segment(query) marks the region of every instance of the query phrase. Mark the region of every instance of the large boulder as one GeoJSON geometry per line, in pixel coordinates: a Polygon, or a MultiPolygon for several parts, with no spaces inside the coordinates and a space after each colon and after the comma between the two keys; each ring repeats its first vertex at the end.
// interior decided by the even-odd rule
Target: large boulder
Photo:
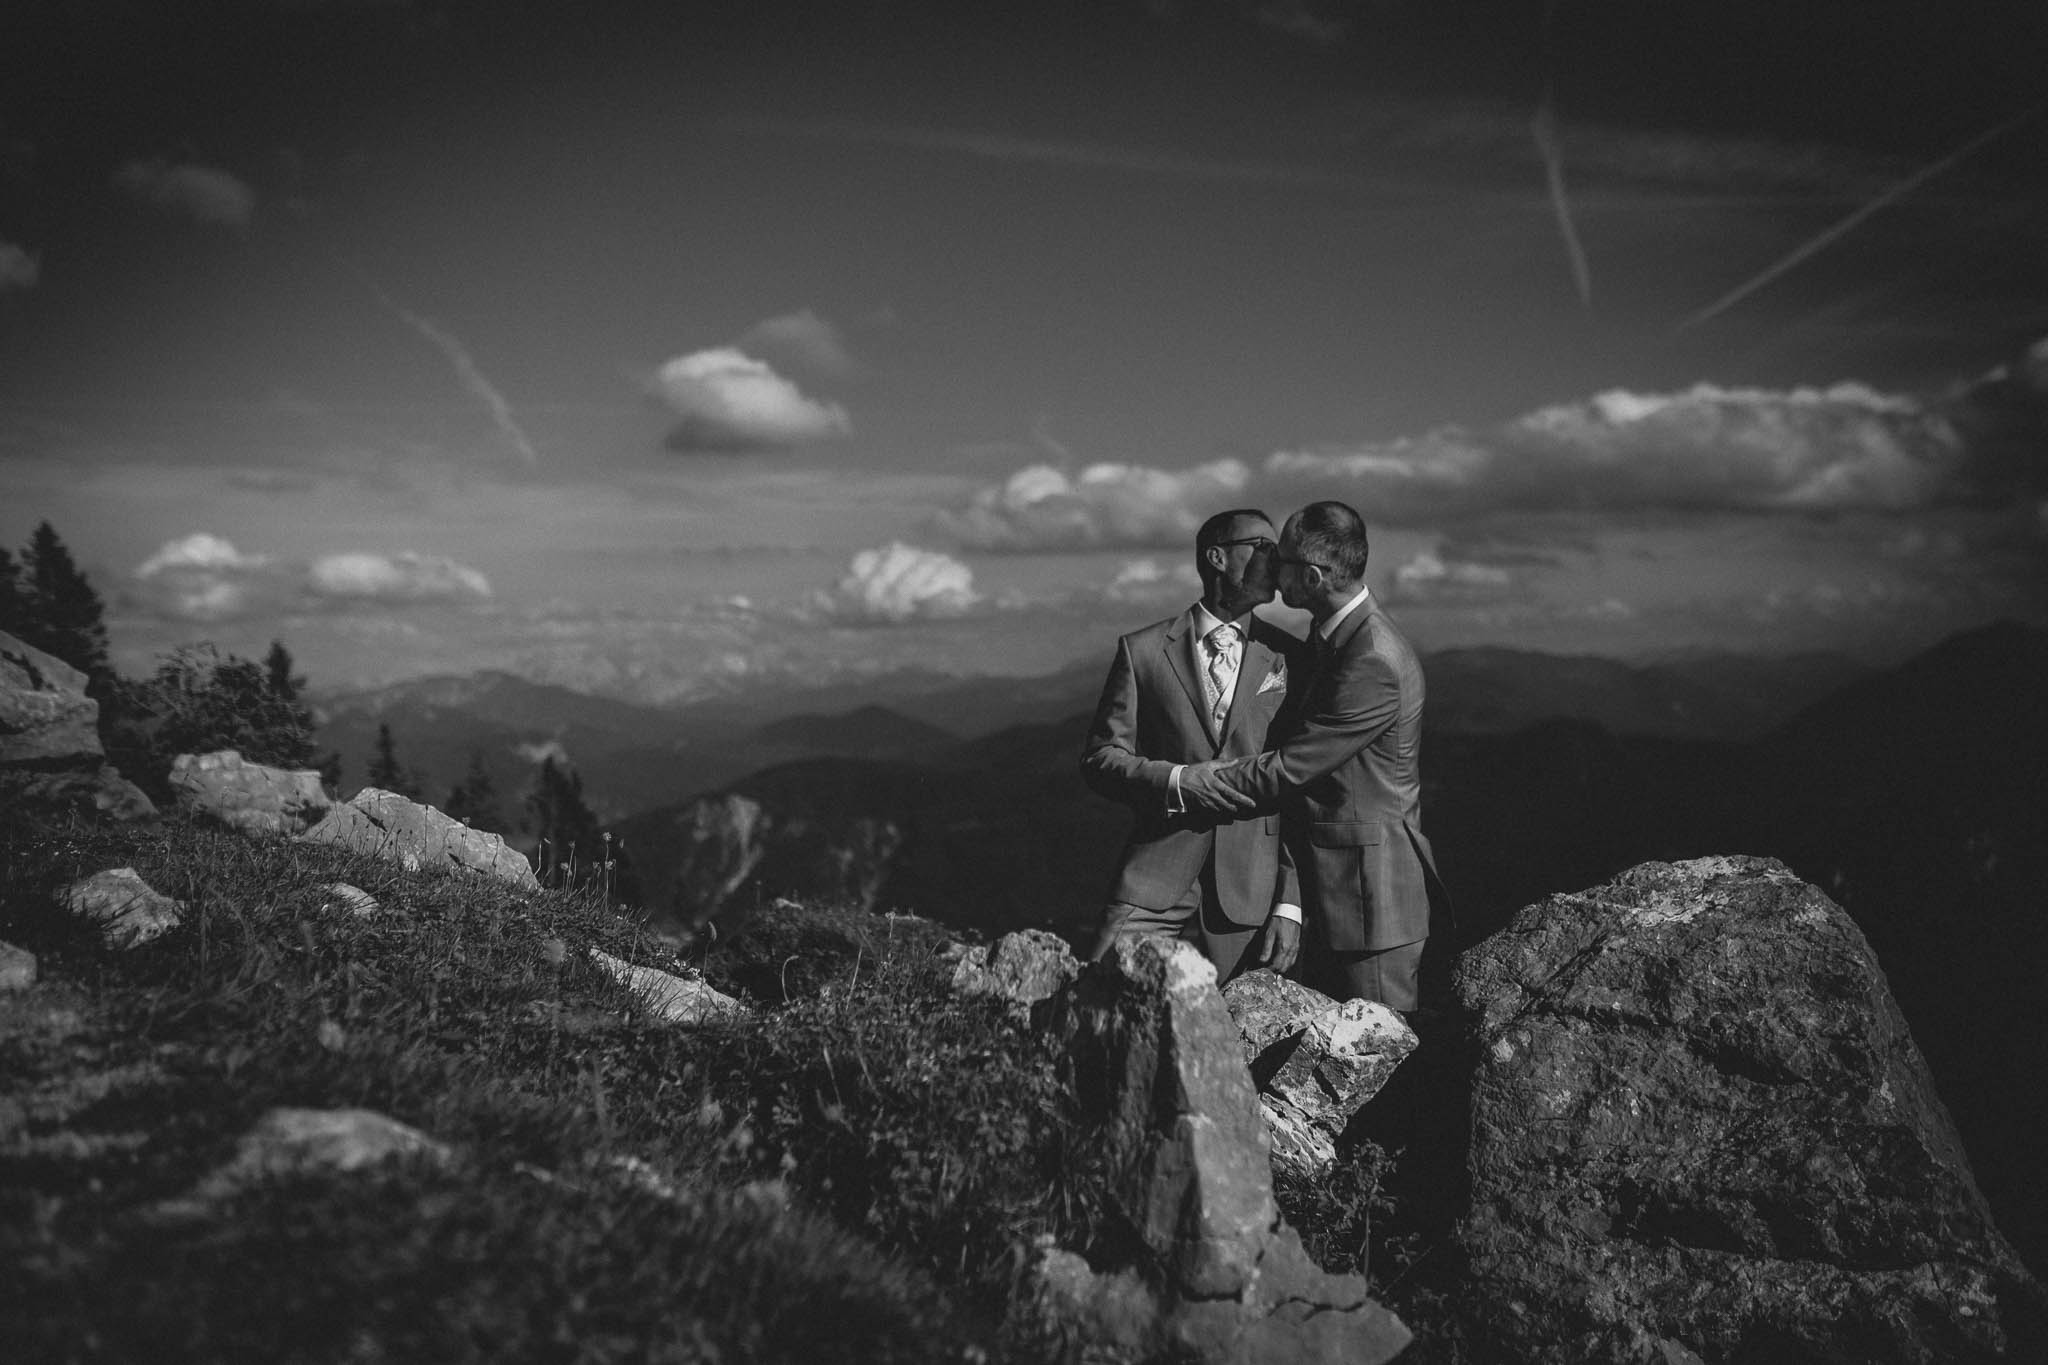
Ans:
{"type": "Polygon", "coordinates": [[[1646,863],[1589,892],[1551,896],[1462,957],[1455,987],[1475,1030],[1469,1208],[1454,1234],[1469,1280],[1461,1292],[1478,1358],[1506,1361],[1632,1362],[1649,1359],[1935,1362],[2048,1359],[2043,1293],[1994,1226],[1949,1118],[1865,939],[1841,908],[1772,859],[1710,858],[1679,864],[1646,863]]]}
{"type": "Polygon", "coordinates": [[[86,695],[87,676],[70,665],[12,635],[0,631],[0,766],[91,767],[100,763],[104,753],[97,733],[98,703],[86,695]]]}
{"type": "Polygon", "coordinates": [[[1127,1264],[1083,1268],[1069,1252],[1042,1256],[1038,1280],[1039,1300],[1085,1339],[1200,1361],[1375,1362],[1393,1358],[1410,1338],[1400,1321],[1368,1297],[1363,1279],[1325,1274],[1308,1259],[1296,1234],[1282,1223],[1274,1200],[1266,1137],[1240,1043],[1208,962],[1192,945],[1150,937],[1122,939],[1053,1001],[1049,1021],[1070,1060],[1077,1102],[1096,1128],[1090,1143],[1104,1157],[1108,1199],[1136,1256],[1127,1264]]]}
{"type": "Polygon", "coordinates": [[[1337,1001],[1306,985],[1261,969],[1234,978],[1221,989],[1255,1083],[1276,1166],[1309,1176],[1327,1172],[1336,1160],[1336,1144],[1357,1112],[1374,1097],[1418,1044],[1417,1036],[1398,1012],[1380,1003],[1361,1000],[1337,1001]]]}
{"type": "Polygon", "coordinates": [[[317,771],[283,769],[245,761],[237,750],[228,749],[200,755],[181,754],[172,761],[170,784],[180,808],[203,814],[246,834],[262,836],[287,836],[301,833],[332,805],[317,771]]]}
{"type": "Polygon", "coordinates": [[[436,809],[380,788],[365,788],[347,803],[330,806],[317,822],[296,838],[303,842],[333,845],[396,862],[409,871],[432,868],[478,872],[523,888],[538,889],[539,884],[530,864],[497,835],[469,828],[436,809]]]}

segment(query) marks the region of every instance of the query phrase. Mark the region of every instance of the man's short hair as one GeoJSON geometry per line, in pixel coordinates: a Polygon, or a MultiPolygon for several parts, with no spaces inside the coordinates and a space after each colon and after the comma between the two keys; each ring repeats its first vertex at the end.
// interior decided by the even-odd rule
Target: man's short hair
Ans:
{"type": "Polygon", "coordinates": [[[1271,524],[1271,518],[1260,508],[1237,508],[1216,513],[1207,519],[1198,530],[1195,547],[1198,570],[1206,584],[1212,572],[1206,561],[1206,550],[1233,537],[1232,532],[1238,519],[1255,518],[1271,524]]]}
{"type": "Polygon", "coordinates": [[[1293,520],[1300,558],[1328,565],[1334,574],[1347,582],[1354,582],[1363,577],[1369,554],[1367,528],[1359,513],[1344,502],[1329,500],[1309,504],[1296,513],[1293,520]]]}

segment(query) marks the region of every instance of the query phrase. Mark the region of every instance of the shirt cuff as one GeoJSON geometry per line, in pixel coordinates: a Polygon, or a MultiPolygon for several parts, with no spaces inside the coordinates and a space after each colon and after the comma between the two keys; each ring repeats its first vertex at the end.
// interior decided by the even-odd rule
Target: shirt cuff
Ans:
{"type": "Polygon", "coordinates": [[[1181,775],[1186,765],[1176,764],[1171,767],[1166,794],[1166,811],[1169,815],[1186,813],[1186,803],[1181,787],[1181,775]]]}
{"type": "Polygon", "coordinates": [[[1303,920],[1303,912],[1299,906],[1285,902],[1280,902],[1275,904],[1272,911],[1272,917],[1293,922],[1299,925],[1303,920]]]}

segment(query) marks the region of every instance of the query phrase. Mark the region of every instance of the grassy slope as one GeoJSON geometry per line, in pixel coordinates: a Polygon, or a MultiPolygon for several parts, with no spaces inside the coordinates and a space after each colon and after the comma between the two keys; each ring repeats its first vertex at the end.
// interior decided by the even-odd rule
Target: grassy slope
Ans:
{"type": "MultiPolygon", "coordinates": [[[[692,1033],[644,1020],[584,949],[664,966],[658,950],[593,903],[554,893],[521,894],[468,878],[410,876],[326,849],[252,842],[171,819],[152,832],[38,824],[32,812],[0,813],[0,937],[38,953],[43,981],[28,995],[0,996],[0,1302],[33,1307],[9,1329],[11,1360],[929,1360],[1042,1355],[1052,1347],[1001,1324],[1021,1241],[1040,1231],[1071,1235],[1079,1207],[1063,1188],[1058,1091],[1047,1050],[992,1008],[950,999],[930,928],[867,916],[780,927],[800,940],[795,983],[826,988],[742,1028],[692,1033]],[[370,1174],[273,1179],[202,1220],[153,1213],[226,1160],[255,1118],[273,1105],[375,1108],[455,1148],[452,1165],[392,1164],[370,1174]],[[74,877],[125,864],[191,907],[185,926],[153,944],[117,955],[53,911],[52,892],[74,877]],[[388,912],[366,920],[319,908],[331,879],[367,888],[388,912]],[[818,958],[851,947],[860,978],[831,986],[818,958]],[[632,1164],[686,1192],[657,1198],[630,1172],[632,1164]]],[[[715,974],[765,965],[738,957],[705,964],[715,974]]]]}

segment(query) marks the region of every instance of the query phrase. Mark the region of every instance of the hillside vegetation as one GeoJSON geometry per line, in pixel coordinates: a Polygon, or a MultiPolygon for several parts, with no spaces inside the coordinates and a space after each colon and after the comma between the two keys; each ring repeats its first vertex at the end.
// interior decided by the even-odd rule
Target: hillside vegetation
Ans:
{"type": "Polygon", "coordinates": [[[0,814],[0,936],[39,955],[41,982],[0,1002],[0,1300],[36,1308],[15,1323],[9,1355],[18,1360],[936,1360],[1044,1358],[1058,1349],[1004,1316],[1024,1248],[1041,1232],[1079,1245],[1092,1218],[1069,1151],[1054,1057],[997,1007],[952,997],[936,929],[923,921],[806,912],[763,923],[759,937],[702,963],[712,980],[772,1007],[740,1026],[683,1032],[645,1017],[586,950],[664,966],[660,951],[589,898],[501,891],[473,878],[411,876],[327,849],[251,842],[171,818],[149,833],[50,823],[13,809],[0,814]],[[455,1154],[348,1174],[273,1177],[197,1211],[187,1197],[273,1106],[370,1108],[422,1130],[455,1154]],[[152,944],[116,954],[54,910],[54,893],[74,877],[125,864],[189,907],[185,925],[152,944]],[[367,889],[384,908],[370,918],[323,906],[333,880],[367,889]]]}

